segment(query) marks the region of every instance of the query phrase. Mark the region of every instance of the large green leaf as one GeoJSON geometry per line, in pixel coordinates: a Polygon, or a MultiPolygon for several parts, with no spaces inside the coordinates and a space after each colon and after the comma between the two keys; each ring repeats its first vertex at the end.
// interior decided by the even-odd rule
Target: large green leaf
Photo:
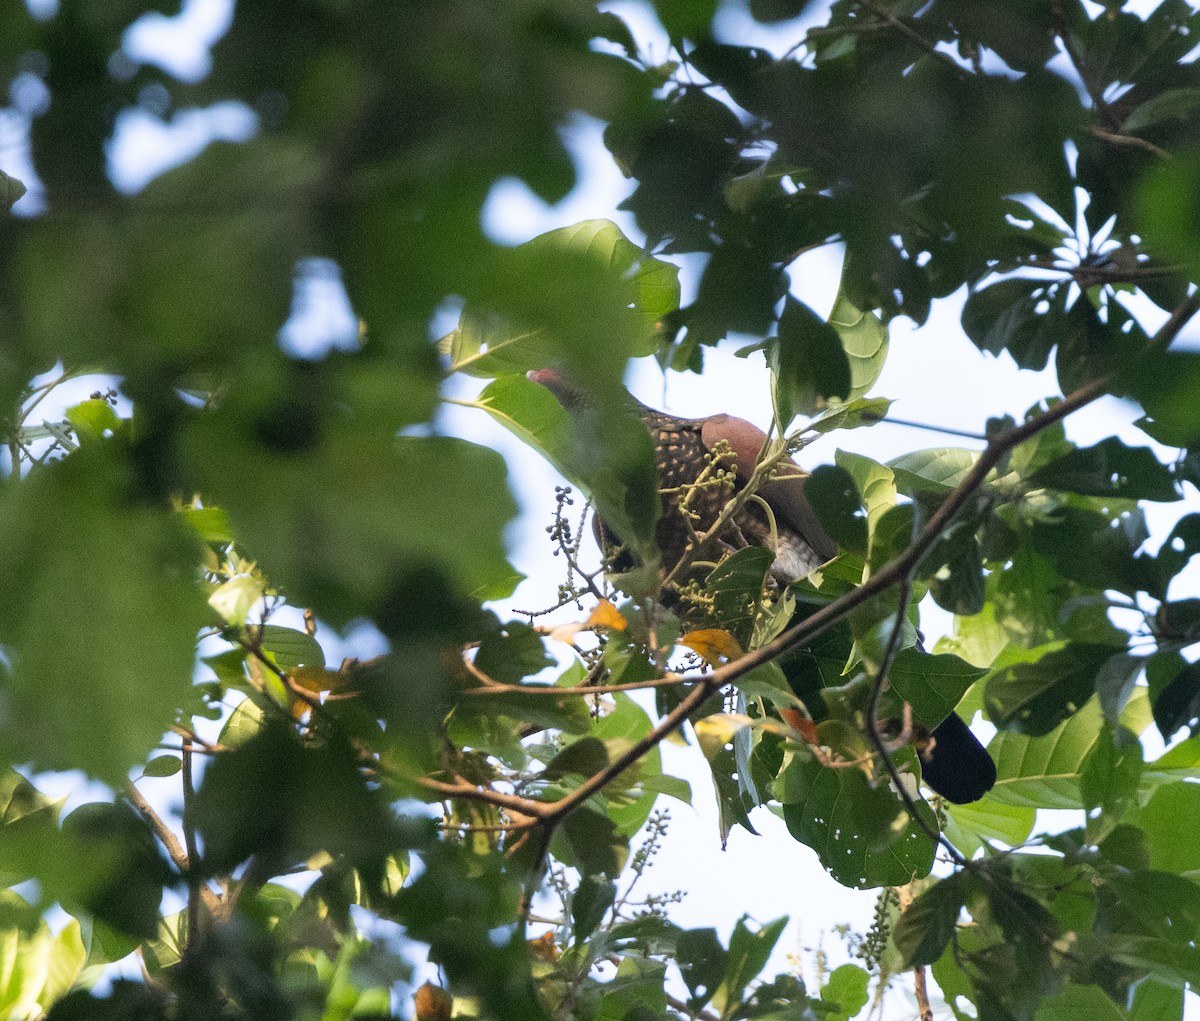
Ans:
{"type": "MultiPolygon", "coordinates": [[[[1085,762],[1095,746],[1103,720],[1099,699],[1093,696],[1071,716],[1045,735],[1034,737],[1012,731],[1002,731],[988,744],[988,752],[997,764],[998,780],[989,797],[1002,804],[1039,808],[1083,808],[1080,783],[1085,762]]],[[[1145,695],[1138,691],[1120,716],[1122,724],[1139,735],[1149,722],[1149,706],[1145,695]]],[[[1164,778],[1153,776],[1149,767],[1143,777],[1143,784],[1161,783],[1164,778]]]]}
{"type": "MultiPolygon", "coordinates": [[[[886,783],[872,784],[859,767],[829,768],[807,754],[793,753],[785,762],[775,785],[775,795],[783,803],[783,816],[792,835],[815,850],[827,871],[843,885],[860,888],[902,884],[927,874],[932,866],[934,847],[928,836],[908,815],[902,802],[886,783]]],[[[935,815],[922,800],[917,805],[928,827],[936,827],[935,815]]]]}
{"type": "Polygon", "coordinates": [[[779,319],[777,336],[768,342],[769,360],[773,371],[779,419],[785,430],[797,414],[814,416],[830,397],[848,401],[851,388],[851,367],[841,338],[836,329],[824,322],[808,307],[789,296],[779,319]]]}
{"type": "Polygon", "coordinates": [[[1172,473],[1145,447],[1130,448],[1115,437],[1110,437],[1093,446],[1071,451],[1035,471],[1027,480],[1033,484],[1093,496],[1116,498],[1141,499],[1170,502],[1180,499],[1172,473]]]}
{"type": "Polygon", "coordinates": [[[989,715],[1001,726],[1007,725],[1032,736],[1044,736],[1077,711],[1091,696],[1098,671],[1116,651],[1109,646],[1077,643],[1048,652],[1036,661],[1017,663],[994,672],[987,681],[985,700],[989,715]]]}
{"type": "Polygon", "coordinates": [[[507,270],[514,291],[504,296],[508,305],[526,313],[518,323],[485,312],[464,311],[459,324],[442,342],[450,357],[450,370],[487,378],[563,364],[593,365],[599,353],[589,348],[598,341],[613,366],[621,357],[652,354],[660,320],[679,303],[678,269],[674,265],[646,256],[609,220],[589,220],[543,234],[509,253],[507,270]]]}
{"type": "Polygon", "coordinates": [[[850,388],[845,400],[852,401],[862,397],[872,388],[882,372],[888,353],[888,329],[873,311],[859,309],[847,294],[844,282],[829,316],[829,324],[839,333],[850,368],[850,388]]]}
{"type": "Polygon", "coordinates": [[[116,450],[82,450],[24,480],[8,479],[0,492],[0,638],[9,664],[0,670],[7,708],[7,724],[0,735],[4,755],[12,762],[30,762],[40,769],[80,769],[119,786],[129,769],[145,760],[189,697],[197,631],[210,617],[196,581],[198,547],[181,521],[169,512],[131,504],[128,471],[116,450]]]}
{"type": "Polygon", "coordinates": [[[649,433],[639,420],[618,404],[585,412],[586,421],[574,421],[545,388],[519,375],[498,377],[479,396],[478,405],[504,426],[543,454],[564,476],[583,487],[591,497],[602,520],[646,562],[653,562],[658,552],[651,539],[661,504],[649,433]]]}
{"type": "Polygon", "coordinates": [[[338,419],[337,411],[315,389],[306,394],[299,386],[288,403],[274,387],[283,383],[271,376],[256,389],[253,379],[244,380],[225,405],[194,420],[185,440],[193,484],[228,513],[242,547],[257,560],[274,584],[283,585],[291,596],[338,625],[356,616],[385,617],[395,605],[404,577],[441,575],[457,591],[481,600],[508,595],[521,578],[506,559],[501,530],[516,513],[503,460],[496,452],[461,440],[434,436],[396,436],[377,418],[358,424],[338,419]]]}
{"type": "Polygon", "coordinates": [[[983,669],[972,665],[952,654],[929,655],[914,648],[900,650],[888,675],[892,687],[912,708],[916,718],[933,728],[950,714],[971,685],[987,672],[983,669]]]}

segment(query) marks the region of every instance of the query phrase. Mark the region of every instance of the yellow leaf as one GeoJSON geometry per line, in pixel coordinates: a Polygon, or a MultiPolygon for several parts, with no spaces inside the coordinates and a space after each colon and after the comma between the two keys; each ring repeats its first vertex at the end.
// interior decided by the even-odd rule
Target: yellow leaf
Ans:
{"type": "Polygon", "coordinates": [[[335,690],[346,685],[349,676],[339,671],[329,670],[323,667],[305,665],[296,668],[291,672],[291,676],[298,686],[309,692],[316,694],[335,690]]]}
{"type": "Polygon", "coordinates": [[[619,631],[625,630],[627,626],[627,621],[609,600],[605,599],[598,603],[583,626],[588,629],[600,626],[606,627],[619,631]]]}
{"type": "Polygon", "coordinates": [[[750,718],[740,714],[718,713],[693,722],[693,726],[703,753],[710,760],[714,758],[728,745],[732,742],[735,733],[742,728],[751,724],[750,718]]]}
{"type": "Polygon", "coordinates": [[[743,655],[742,649],[734,637],[728,632],[722,629],[710,628],[689,632],[680,639],[680,643],[694,651],[711,666],[719,665],[723,661],[734,660],[743,655]]]}

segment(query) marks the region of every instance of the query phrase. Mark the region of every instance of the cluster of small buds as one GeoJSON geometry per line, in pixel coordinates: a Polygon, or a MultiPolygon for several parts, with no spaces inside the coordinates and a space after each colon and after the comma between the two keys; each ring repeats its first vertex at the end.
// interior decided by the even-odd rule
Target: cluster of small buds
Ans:
{"type": "Polygon", "coordinates": [[[557,556],[565,549],[570,550],[574,549],[577,544],[570,522],[566,519],[566,508],[572,506],[574,502],[570,495],[572,491],[570,486],[555,486],[556,507],[554,519],[551,525],[547,526],[546,531],[556,545],[552,555],[557,556]]]}
{"type": "Polygon", "coordinates": [[[900,900],[895,889],[886,887],[881,890],[875,905],[871,926],[863,936],[847,931],[844,936],[851,954],[863,962],[865,968],[873,972],[879,968],[887,949],[891,934],[892,924],[891,920],[900,900]]]}

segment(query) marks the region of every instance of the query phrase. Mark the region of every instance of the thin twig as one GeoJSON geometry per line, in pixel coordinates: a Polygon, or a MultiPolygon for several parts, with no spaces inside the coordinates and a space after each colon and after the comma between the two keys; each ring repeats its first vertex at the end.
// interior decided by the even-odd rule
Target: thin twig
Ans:
{"type": "Polygon", "coordinates": [[[866,717],[866,733],[881,759],[893,787],[910,816],[935,846],[940,842],[958,865],[963,865],[966,860],[940,832],[925,819],[892,758],[891,753],[879,732],[878,721],[879,702],[887,684],[890,670],[900,649],[900,642],[912,592],[912,576],[915,565],[901,579],[898,586],[898,605],[886,648],[872,684],[866,717]]]}
{"type": "Polygon", "coordinates": [[[697,1011],[692,1010],[684,1001],[680,1000],[675,997],[668,994],[666,997],[666,1001],[669,1006],[678,1011],[685,1014],[695,1021],[721,1021],[717,1014],[702,1009],[697,1011]]]}
{"type": "Polygon", "coordinates": [[[585,695],[603,694],[635,690],[649,689],[680,684],[679,675],[669,674],[659,677],[637,682],[625,682],[602,685],[589,685],[585,682],[575,686],[566,687],[562,686],[513,684],[492,681],[480,687],[461,690],[458,694],[468,696],[484,696],[500,694],[523,694],[561,696],[574,694],[585,695]]]}
{"type": "Polygon", "coordinates": [[[1089,131],[1094,137],[1114,145],[1127,148],[1137,148],[1148,152],[1164,160],[1172,160],[1172,155],[1148,140],[1140,137],[1106,130],[1098,126],[1090,126],[1089,131]]]}
{"type": "Polygon", "coordinates": [[[1119,127],[1119,121],[1103,97],[1102,92],[1093,81],[1081,56],[1075,48],[1070,32],[1068,23],[1059,0],[1052,0],[1051,9],[1056,25],[1056,32],[1063,50],[1083,85],[1097,115],[1101,117],[1114,129],[1119,127]]]}
{"type": "Polygon", "coordinates": [[[187,938],[189,947],[194,946],[200,935],[200,890],[202,885],[196,872],[195,866],[199,859],[195,828],[191,818],[192,807],[195,797],[192,755],[191,750],[185,747],[182,753],[182,783],[184,807],[183,818],[183,828],[189,866],[187,874],[188,888],[187,911],[187,938]]]}
{"type": "MultiPolygon", "coordinates": [[[[150,826],[166,850],[168,855],[181,873],[187,874],[190,870],[189,856],[173,830],[158,814],[132,782],[128,782],[125,787],[124,794],[150,826]]],[[[219,903],[215,893],[202,884],[200,888],[200,895],[206,908],[211,911],[217,907],[219,903]]]]}
{"type": "Polygon", "coordinates": [[[926,970],[924,965],[913,969],[915,995],[919,1011],[920,1021],[933,1021],[933,1013],[928,994],[926,976],[926,970]]]}
{"type": "Polygon", "coordinates": [[[876,0],[857,0],[859,6],[869,11],[884,22],[891,29],[930,55],[948,64],[962,78],[970,77],[970,73],[948,54],[936,48],[935,44],[926,38],[876,0]]]}
{"type": "MultiPolygon", "coordinates": [[[[1071,393],[1046,411],[994,437],[961,482],[937,508],[911,544],[858,587],[844,594],[759,648],[704,675],[677,677],[682,682],[695,681],[695,686],[652,731],[558,802],[542,805],[544,821],[553,823],[595,793],[675,730],[714,692],[796,647],[812,641],[856,608],[907,577],[922,561],[989,474],[1013,448],[1096,400],[1105,393],[1111,378],[1105,377],[1091,381],[1071,393]]],[[[1148,350],[1164,349],[1200,308],[1200,290],[1181,303],[1148,343],[1148,350]]]]}
{"type": "Polygon", "coordinates": [[[948,435],[985,442],[988,438],[983,434],[965,430],[898,418],[889,414],[876,415],[865,411],[862,416],[866,420],[876,422],[880,424],[888,424],[923,430],[948,435]]]}

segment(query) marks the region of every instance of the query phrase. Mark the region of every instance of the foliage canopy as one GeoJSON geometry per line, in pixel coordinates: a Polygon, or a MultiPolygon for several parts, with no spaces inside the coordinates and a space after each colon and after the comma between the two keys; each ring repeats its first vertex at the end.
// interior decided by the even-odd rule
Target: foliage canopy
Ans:
{"type": "Polygon", "coordinates": [[[1200,983],[1200,670],[1192,662],[1200,610],[1183,577],[1200,545],[1200,514],[1179,512],[1163,543],[1148,542],[1144,503],[1175,509],[1200,479],[1200,355],[1172,344],[1200,306],[1200,80],[1192,60],[1200,15],[1181,0],[1136,13],[1119,1],[837,0],[815,28],[804,0],[749,0],[749,14],[787,40],[776,55],[731,36],[716,0],[650,0],[673,45],[668,63],[648,61],[622,16],[576,0],[239,3],[202,80],[185,81],[123,49],[126,30],[154,4],[63,0],[52,14],[6,14],[0,56],[14,126],[27,123],[32,173],[1,174],[0,329],[0,408],[9,469],[0,482],[1,1013],[49,1018],[334,1018],[459,1015],[504,1019],[851,1018],[905,969],[931,975],[960,1020],[1181,1017],[1185,986],[1200,983]],[[889,401],[873,393],[896,317],[924,324],[934,302],[963,296],[961,329],[977,347],[1033,370],[1053,364],[1059,387],[1021,420],[977,422],[987,449],[918,449],[886,464],[840,450],[811,477],[809,497],[843,552],[815,576],[779,591],[763,549],[739,550],[664,609],[652,537],[660,504],[646,431],[616,399],[628,358],[654,356],[666,371],[703,372],[706,348],[737,334],[769,369],[777,439],[764,457],[888,417],[889,401]],[[658,745],[687,722],[714,775],[723,834],[766,804],[845,886],[882,888],[876,927],[818,989],[767,967],[785,920],[683,930],[662,902],[635,913],[628,898],[665,834],[659,799],[692,795],[663,769],[658,745]],[[495,610],[520,580],[503,540],[517,508],[500,454],[439,432],[437,412],[454,376],[488,381],[472,404],[535,447],[586,493],[644,567],[614,578],[586,570],[565,493],[551,534],[570,569],[562,599],[576,622],[553,631],[495,610]],[[577,112],[603,120],[608,151],[629,180],[638,240],[591,220],[507,249],[488,240],[479,214],[496,181],[514,175],[551,203],[576,182],[561,128],[577,112]],[[215,143],[131,194],[108,176],[112,140],[131,111],[185,111],[231,100],[255,114],[249,140],[215,143]],[[953,807],[919,793],[920,756],[884,724],[925,733],[954,709],[991,720],[999,783],[979,803],[953,807]],[[296,290],[333,264],[362,323],[358,343],[307,360],[278,342],[296,290]],[[845,249],[841,286],[827,322],[789,293],[788,269],[802,253],[831,244],[845,249]],[[1105,394],[1139,403],[1141,437],[1076,446],[1063,421],[1105,394]],[[591,428],[581,430],[524,372],[551,364],[586,382],[596,398],[591,428]],[[69,811],[38,790],[38,773],[74,769],[106,784],[112,795],[69,811]],[[319,641],[366,620],[387,640],[384,656],[332,664],[319,641]],[[115,382],[48,421],[38,409],[68,379],[97,373],[115,382]],[[144,779],[178,777],[185,809],[177,833],[136,787],[144,779]],[[917,639],[917,604],[927,597],[954,616],[953,631],[927,652],[917,639]],[[146,980],[90,990],[101,969],[137,951],[146,980]],[[411,988],[413,943],[425,944],[443,983],[411,988]],[[1037,809],[1075,810],[1078,827],[1034,836],[1037,809]],[[704,255],[696,293],[683,304],[675,257],[704,255]],[[1139,736],[1153,727],[1170,748],[1148,760],[1139,736]],[[456,329],[431,341],[448,308],[462,309],[456,329]],[[41,916],[55,903],[72,919],[55,932],[41,916]]]}

